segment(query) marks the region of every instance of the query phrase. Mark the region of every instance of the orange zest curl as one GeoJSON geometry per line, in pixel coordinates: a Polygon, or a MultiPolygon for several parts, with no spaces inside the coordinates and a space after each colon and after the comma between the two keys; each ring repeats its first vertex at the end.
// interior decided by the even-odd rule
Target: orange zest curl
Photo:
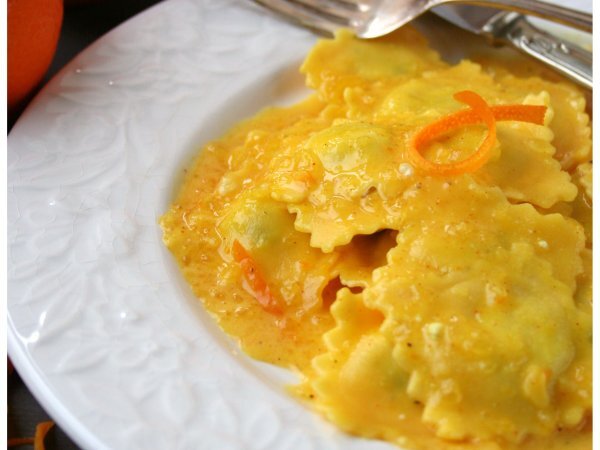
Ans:
{"type": "Polygon", "coordinates": [[[459,102],[467,104],[469,108],[443,117],[419,130],[411,139],[408,149],[409,161],[418,169],[428,175],[441,176],[450,176],[474,172],[483,166],[489,159],[496,140],[496,121],[505,121],[509,120],[526,122],[541,125],[543,124],[546,111],[546,106],[528,105],[505,105],[489,106],[482,97],[472,91],[462,91],[454,94],[454,98],[459,102]],[[450,163],[437,163],[427,160],[422,156],[421,151],[427,144],[452,131],[470,125],[476,125],[484,123],[489,131],[483,141],[473,154],[463,160],[450,163]]]}
{"type": "Polygon", "coordinates": [[[54,425],[54,421],[44,421],[46,422],[41,422],[36,426],[35,437],[19,438],[12,438],[7,440],[7,447],[12,447],[26,445],[33,445],[33,450],[45,450],[44,440],[48,432],[54,425]]]}
{"type": "Polygon", "coordinates": [[[273,295],[258,266],[255,261],[245,248],[241,244],[238,240],[234,240],[232,247],[232,252],[234,260],[239,264],[242,270],[244,277],[245,286],[251,293],[266,312],[276,315],[281,315],[283,311],[281,304],[273,295]]]}

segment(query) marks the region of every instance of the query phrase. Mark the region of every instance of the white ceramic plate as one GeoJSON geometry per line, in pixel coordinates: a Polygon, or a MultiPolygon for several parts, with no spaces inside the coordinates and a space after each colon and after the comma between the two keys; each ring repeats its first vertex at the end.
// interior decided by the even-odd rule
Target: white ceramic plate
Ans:
{"type": "Polygon", "coordinates": [[[287,102],[305,93],[297,67],[316,39],[312,33],[290,25],[243,0],[172,0],[159,4],[109,33],[77,57],[45,88],[14,127],[8,140],[8,345],[11,358],[31,390],[60,425],[84,448],[171,449],[390,449],[391,445],[348,437],[284,393],[284,384],[294,380],[290,373],[250,360],[218,329],[188,289],[162,242],[157,219],[168,208],[181,173],[205,140],[216,137],[235,122],[270,104],[287,102]]]}

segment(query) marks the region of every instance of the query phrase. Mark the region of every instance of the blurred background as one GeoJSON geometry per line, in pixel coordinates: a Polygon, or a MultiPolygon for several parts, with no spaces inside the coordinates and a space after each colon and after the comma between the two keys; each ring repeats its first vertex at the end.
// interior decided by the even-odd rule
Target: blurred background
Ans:
{"type": "MultiPolygon", "coordinates": [[[[7,127],[9,131],[40,88],[87,46],[121,23],[159,2],[159,0],[63,0],[22,0],[8,0],[7,7],[8,79],[7,127]],[[56,47],[52,40],[55,33],[58,33],[56,47]]],[[[33,437],[37,423],[53,420],[33,397],[15,370],[11,370],[9,363],[7,387],[7,439],[33,437]]],[[[47,450],[70,450],[79,448],[60,427],[56,426],[47,434],[45,441],[47,450]]]]}

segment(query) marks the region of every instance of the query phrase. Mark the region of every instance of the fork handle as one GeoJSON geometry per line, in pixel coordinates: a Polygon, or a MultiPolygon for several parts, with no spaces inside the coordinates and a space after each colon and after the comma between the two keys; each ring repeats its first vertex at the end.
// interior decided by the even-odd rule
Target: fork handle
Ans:
{"type": "Polygon", "coordinates": [[[489,32],[494,40],[505,43],[510,43],[520,50],[545,63],[574,81],[592,90],[592,53],[572,43],[562,40],[558,40],[556,36],[539,29],[530,23],[525,16],[515,13],[508,13],[502,15],[500,20],[492,26],[489,32]]]}
{"type": "Polygon", "coordinates": [[[535,16],[579,29],[588,32],[592,33],[593,24],[592,15],[588,13],[568,8],[538,0],[430,0],[435,5],[454,3],[470,4],[497,8],[535,16]]]}

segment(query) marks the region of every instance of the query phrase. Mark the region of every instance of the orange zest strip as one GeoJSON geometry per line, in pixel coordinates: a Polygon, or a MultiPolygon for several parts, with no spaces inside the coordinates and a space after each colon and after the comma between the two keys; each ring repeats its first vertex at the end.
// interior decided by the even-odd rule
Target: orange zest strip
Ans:
{"type": "Polygon", "coordinates": [[[491,107],[477,93],[470,91],[462,91],[455,94],[454,98],[459,102],[467,104],[470,108],[443,117],[419,130],[412,138],[408,150],[409,161],[417,168],[429,175],[442,176],[456,175],[474,172],[483,166],[489,159],[496,140],[496,120],[509,120],[522,121],[542,125],[546,111],[546,106],[528,105],[500,105],[491,107]],[[426,159],[421,155],[421,151],[424,146],[445,134],[459,128],[483,123],[488,127],[488,132],[484,140],[472,155],[461,161],[443,164],[433,162],[426,159]]]}
{"type": "Polygon", "coordinates": [[[48,432],[54,425],[54,421],[45,421],[47,422],[42,422],[37,425],[34,438],[34,450],[45,450],[44,441],[45,437],[48,432]]]}
{"type": "Polygon", "coordinates": [[[31,445],[35,442],[33,437],[28,437],[26,438],[11,438],[7,440],[7,447],[12,447],[26,445],[31,445]]]}
{"type": "Polygon", "coordinates": [[[248,289],[265,311],[275,315],[281,315],[283,311],[281,304],[272,294],[269,287],[259,269],[255,261],[238,240],[234,240],[232,247],[232,252],[234,259],[240,266],[244,275],[244,279],[248,289]]]}
{"type": "Polygon", "coordinates": [[[47,421],[39,423],[36,427],[35,437],[19,438],[14,438],[8,439],[7,443],[7,447],[10,447],[26,445],[33,445],[34,450],[45,450],[44,440],[48,432],[54,425],[54,421],[47,421]]]}
{"type": "MultiPolygon", "coordinates": [[[[543,125],[547,107],[540,105],[524,105],[517,104],[513,105],[495,105],[490,107],[496,121],[521,121],[539,125],[543,125]]],[[[438,132],[437,137],[462,126],[475,125],[482,122],[476,112],[471,109],[465,110],[461,110],[441,118],[437,121],[426,126],[428,127],[436,125],[438,132]]]]}
{"type": "Polygon", "coordinates": [[[526,122],[539,125],[543,125],[547,107],[540,105],[522,105],[517,104],[513,105],[497,105],[491,107],[494,117],[496,121],[517,121],[526,122]]]}

